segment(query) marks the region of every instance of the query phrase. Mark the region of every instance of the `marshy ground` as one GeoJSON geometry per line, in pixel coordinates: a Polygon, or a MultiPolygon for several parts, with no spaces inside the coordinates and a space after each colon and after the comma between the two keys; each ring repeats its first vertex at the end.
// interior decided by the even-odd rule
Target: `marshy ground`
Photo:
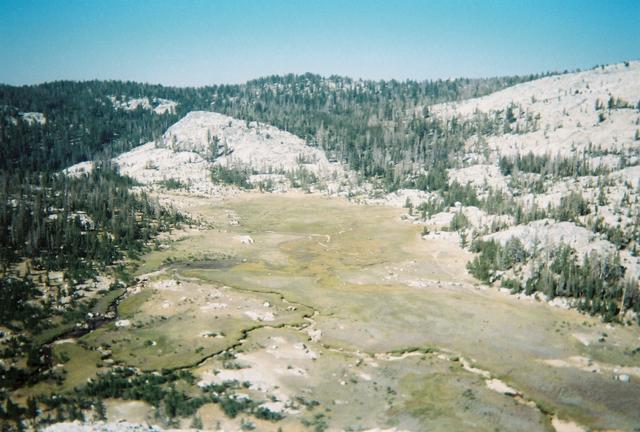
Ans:
{"type": "MultiPolygon", "coordinates": [[[[446,240],[422,240],[419,227],[400,220],[401,211],[384,207],[355,205],[343,200],[293,192],[282,195],[245,193],[219,204],[191,196],[169,196],[185,210],[207,223],[209,227],[173,233],[165,248],[145,256],[138,271],[141,281],[118,306],[118,320],[80,338],[56,346],[71,358],[64,366],[73,380],[63,385],[76,385],[106,366],[95,359],[78,361],[108,344],[112,361],[146,370],[183,367],[195,373],[197,386],[234,379],[250,383],[241,393],[287,415],[278,423],[255,421],[258,430],[297,430],[324,424],[331,430],[363,430],[377,427],[416,430],[550,430],[571,427],[570,421],[587,428],[628,430],[640,424],[640,339],[637,327],[609,326],[597,319],[534,301],[524,301],[479,284],[464,270],[470,254],[446,240]],[[631,377],[629,383],[614,379],[622,370],[631,377]]],[[[110,419],[152,420],[150,408],[143,403],[110,401],[107,405],[110,419]]],[[[207,404],[198,413],[206,429],[239,427],[242,419],[228,420],[215,404],[207,404]]]]}

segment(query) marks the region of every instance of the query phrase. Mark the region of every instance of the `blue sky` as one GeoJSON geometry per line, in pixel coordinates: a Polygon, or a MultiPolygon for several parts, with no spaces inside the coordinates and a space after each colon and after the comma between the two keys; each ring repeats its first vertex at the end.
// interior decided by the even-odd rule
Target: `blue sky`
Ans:
{"type": "Polygon", "coordinates": [[[640,0],[578,0],[408,1],[218,0],[0,0],[0,83],[28,84],[61,79],[122,79],[181,86],[240,82],[265,75],[308,72],[345,75],[357,78],[433,79],[437,78],[494,76],[591,67],[597,64],[640,58],[640,0]]]}

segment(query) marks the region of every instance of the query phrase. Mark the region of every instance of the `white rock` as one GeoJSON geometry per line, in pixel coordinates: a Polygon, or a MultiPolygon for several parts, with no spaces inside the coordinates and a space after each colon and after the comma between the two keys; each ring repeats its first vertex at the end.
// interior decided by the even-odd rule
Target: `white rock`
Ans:
{"type": "Polygon", "coordinates": [[[625,383],[631,382],[630,381],[630,376],[627,374],[621,374],[617,376],[618,381],[625,383]]]}
{"type": "Polygon", "coordinates": [[[248,235],[245,235],[238,237],[239,241],[243,244],[254,244],[254,241],[252,237],[248,235]]]}
{"type": "MultiPolygon", "coordinates": [[[[486,138],[488,148],[503,155],[532,152],[539,155],[544,154],[572,156],[589,147],[608,149],[615,143],[618,148],[631,148],[635,146],[634,140],[637,112],[634,108],[624,109],[604,110],[607,118],[604,122],[599,122],[595,107],[597,99],[606,106],[610,96],[623,99],[635,107],[640,97],[640,61],[633,61],[627,66],[621,63],[579,72],[552,76],[516,85],[483,97],[430,106],[430,114],[447,118],[454,116],[469,117],[481,112],[491,115],[497,111],[504,111],[511,104],[515,104],[518,117],[522,106],[522,112],[539,117],[537,131],[521,134],[502,134],[486,138]]],[[[522,123],[520,118],[514,125],[522,123]]]]}
{"type": "Polygon", "coordinates": [[[199,111],[189,113],[181,120],[169,128],[163,136],[160,146],[175,151],[193,152],[208,160],[214,160],[215,165],[228,166],[246,166],[263,173],[295,171],[303,168],[317,175],[326,176],[341,170],[338,164],[330,164],[323,151],[306,145],[305,141],[294,135],[269,125],[253,122],[249,123],[219,113],[199,111]]]}
{"type": "Polygon", "coordinates": [[[46,124],[47,120],[44,114],[43,113],[35,112],[22,112],[24,113],[20,113],[20,115],[23,121],[24,121],[31,126],[32,125],[37,124],[42,125],[46,124]]]}

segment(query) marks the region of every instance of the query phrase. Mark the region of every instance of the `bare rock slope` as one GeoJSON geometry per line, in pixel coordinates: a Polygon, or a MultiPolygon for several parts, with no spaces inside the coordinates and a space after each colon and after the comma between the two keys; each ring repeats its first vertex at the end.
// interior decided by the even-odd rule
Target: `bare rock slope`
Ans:
{"type": "MultiPolygon", "coordinates": [[[[118,156],[114,161],[123,173],[146,185],[165,184],[169,182],[197,193],[220,194],[223,189],[211,181],[211,169],[216,166],[243,169],[252,174],[248,181],[262,182],[270,180],[277,186],[286,188],[289,184],[285,174],[293,177],[301,172],[312,174],[319,179],[330,179],[345,173],[341,165],[329,162],[323,151],[309,146],[301,138],[272,126],[254,122],[247,122],[214,112],[196,111],[190,113],[168,129],[160,140],[142,145],[118,156]]],[[[93,164],[85,162],[69,168],[65,172],[72,174],[90,170],[93,164]]]]}
{"type": "Polygon", "coordinates": [[[159,146],[180,152],[184,151],[197,153],[204,158],[221,165],[247,166],[259,172],[284,172],[296,170],[302,166],[318,175],[328,173],[332,168],[323,151],[306,145],[305,141],[298,137],[275,127],[255,122],[247,122],[214,112],[194,111],[169,128],[163,137],[159,146]]]}
{"type": "Polygon", "coordinates": [[[490,137],[487,141],[489,148],[503,155],[521,153],[572,155],[589,147],[612,150],[620,150],[637,147],[635,141],[636,121],[638,117],[637,105],[640,100],[640,60],[595,68],[591,70],[548,77],[520,84],[486,96],[459,102],[436,105],[430,110],[436,115],[450,117],[454,115],[468,118],[481,113],[489,114],[507,111],[510,106],[514,119],[511,128],[525,133],[508,133],[490,137]]]}

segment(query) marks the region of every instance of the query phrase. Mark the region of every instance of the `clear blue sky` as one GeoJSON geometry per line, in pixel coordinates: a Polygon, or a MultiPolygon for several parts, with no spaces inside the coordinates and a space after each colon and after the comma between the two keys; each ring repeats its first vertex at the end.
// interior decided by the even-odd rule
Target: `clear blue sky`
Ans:
{"type": "Polygon", "coordinates": [[[308,72],[345,75],[357,78],[420,79],[493,76],[591,67],[597,64],[640,58],[640,0],[577,0],[427,1],[327,0],[323,1],[235,0],[0,0],[0,83],[27,84],[60,79],[121,79],[173,85],[199,85],[240,82],[265,75],[308,72]]]}

